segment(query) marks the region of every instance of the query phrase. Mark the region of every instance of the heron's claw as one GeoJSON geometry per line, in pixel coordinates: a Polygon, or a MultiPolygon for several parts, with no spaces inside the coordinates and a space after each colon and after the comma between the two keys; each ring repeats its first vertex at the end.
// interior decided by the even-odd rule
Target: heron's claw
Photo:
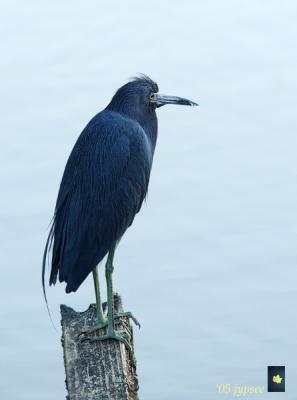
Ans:
{"type": "Polygon", "coordinates": [[[83,332],[78,335],[79,343],[81,344],[87,341],[90,341],[91,339],[92,338],[88,336],[87,337],[86,332],[83,332]]]}
{"type": "Polygon", "coordinates": [[[125,317],[131,319],[132,319],[132,320],[136,326],[140,329],[141,326],[139,322],[134,316],[131,312],[119,312],[121,313],[117,313],[114,315],[114,319],[119,319],[117,318],[125,317]]]}

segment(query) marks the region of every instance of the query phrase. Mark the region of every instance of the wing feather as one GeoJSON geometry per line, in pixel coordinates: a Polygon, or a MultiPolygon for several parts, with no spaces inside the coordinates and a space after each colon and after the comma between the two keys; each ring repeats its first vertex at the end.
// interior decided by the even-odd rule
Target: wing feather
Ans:
{"type": "MultiPolygon", "coordinates": [[[[59,273],[59,280],[67,283],[66,292],[76,291],[87,276],[103,258],[114,243],[119,241],[127,228],[131,225],[136,214],[140,208],[147,191],[152,161],[152,149],[144,131],[138,123],[113,112],[106,111],[97,115],[87,126],[79,137],[67,162],[60,187],[56,205],[53,226],[49,236],[52,235],[53,245],[50,280],[50,284],[55,284],[59,273]]],[[[46,255],[49,246],[44,250],[46,255]]]]}

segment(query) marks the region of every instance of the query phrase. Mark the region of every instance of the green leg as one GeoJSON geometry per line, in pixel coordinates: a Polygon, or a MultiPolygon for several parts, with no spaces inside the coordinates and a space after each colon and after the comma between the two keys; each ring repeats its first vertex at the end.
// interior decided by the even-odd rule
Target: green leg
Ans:
{"type": "Polygon", "coordinates": [[[127,335],[123,334],[116,333],[114,329],[114,314],[113,295],[112,274],[114,269],[113,265],[113,261],[115,250],[115,245],[113,245],[109,252],[105,268],[106,281],[107,287],[107,306],[108,312],[107,327],[107,333],[101,336],[97,335],[92,337],[87,340],[94,341],[112,339],[117,340],[123,342],[131,353],[132,355],[132,349],[130,344],[127,339],[127,335]]]}
{"type": "Polygon", "coordinates": [[[107,288],[107,296],[108,318],[108,329],[107,334],[111,334],[114,335],[114,314],[113,293],[113,289],[112,276],[114,268],[113,263],[114,256],[115,250],[115,246],[113,246],[109,253],[108,258],[106,263],[105,272],[107,288]]]}
{"type": "Polygon", "coordinates": [[[103,312],[100,293],[99,278],[98,270],[98,266],[96,266],[92,272],[93,274],[94,286],[95,288],[96,304],[97,324],[83,332],[78,336],[80,337],[82,336],[81,340],[83,341],[85,337],[89,334],[92,334],[100,329],[107,327],[107,322],[106,317],[105,317],[103,312]]]}
{"type": "MultiPolygon", "coordinates": [[[[95,334],[95,336],[82,338],[81,341],[89,340],[91,342],[102,340],[112,339],[120,341],[124,343],[129,351],[132,357],[133,357],[132,349],[128,339],[129,335],[124,333],[116,333],[114,327],[114,319],[124,317],[131,318],[139,327],[140,325],[138,322],[130,312],[124,313],[119,313],[114,316],[113,291],[112,275],[114,270],[113,261],[115,250],[115,244],[109,252],[105,268],[106,281],[107,287],[107,308],[108,312],[107,317],[107,323],[104,317],[102,310],[99,288],[98,279],[98,274],[95,270],[93,274],[96,294],[97,312],[98,321],[102,320],[104,324],[101,328],[107,326],[107,333],[103,335],[95,334]]],[[[97,326],[87,331],[82,333],[85,336],[91,333],[98,331],[99,327],[97,326]]]]}
{"type": "Polygon", "coordinates": [[[139,327],[140,327],[140,325],[136,318],[135,318],[131,312],[123,312],[114,314],[113,294],[113,290],[112,275],[114,270],[113,261],[115,249],[115,247],[110,251],[106,265],[106,275],[107,291],[108,313],[108,333],[114,333],[114,320],[123,317],[131,318],[135,324],[139,327]]]}
{"type": "Polygon", "coordinates": [[[106,320],[104,316],[102,306],[100,292],[99,281],[98,266],[96,266],[93,271],[93,277],[95,290],[96,300],[97,319],[99,324],[106,326],[106,320]]]}
{"type": "Polygon", "coordinates": [[[123,312],[114,314],[113,294],[113,290],[112,275],[114,270],[113,261],[115,250],[115,246],[114,246],[109,253],[106,265],[106,269],[105,273],[106,275],[107,291],[108,313],[108,332],[114,332],[114,320],[123,317],[131,318],[136,325],[140,328],[140,324],[131,312],[123,312]]]}

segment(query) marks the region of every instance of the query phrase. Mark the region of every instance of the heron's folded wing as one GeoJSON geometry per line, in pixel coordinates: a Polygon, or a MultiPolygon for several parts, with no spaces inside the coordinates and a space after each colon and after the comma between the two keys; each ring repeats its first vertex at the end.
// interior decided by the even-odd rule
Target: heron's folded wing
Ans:
{"type": "Polygon", "coordinates": [[[152,159],[151,147],[143,130],[137,123],[110,113],[96,119],[88,125],[80,136],[68,160],[62,180],[56,206],[54,222],[54,240],[50,283],[55,283],[58,271],[60,281],[67,281],[67,291],[75,291],[90,272],[103,258],[114,242],[118,241],[126,230],[131,224],[135,215],[139,210],[147,191],[152,159]]]}

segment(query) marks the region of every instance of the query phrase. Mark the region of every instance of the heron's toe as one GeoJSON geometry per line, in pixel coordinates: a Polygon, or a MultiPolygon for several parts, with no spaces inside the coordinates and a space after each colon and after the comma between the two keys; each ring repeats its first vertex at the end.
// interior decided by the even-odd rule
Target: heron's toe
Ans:
{"type": "Polygon", "coordinates": [[[93,335],[95,336],[88,335],[90,336],[80,338],[80,343],[86,342],[87,341],[91,343],[101,341],[110,340],[114,340],[122,342],[126,347],[130,354],[133,356],[132,346],[131,346],[130,342],[131,338],[128,332],[114,333],[116,332],[112,332],[102,335],[93,335]]]}
{"type": "Polygon", "coordinates": [[[116,313],[114,316],[114,318],[115,320],[121,318],[125,318],[132,319],[132,320],[136,326],[140,329],[141,326],[139,322],[134,316],[131,312],[119,312],[121,313],[116,313]]]}
{"type": "Polygon", "coordinates": [[[78,337],[81,343],[87,340],[91,340],[93,336],[99,336],[100,334],[100,330],[102,330],[106,328],[108,324],[107,320],[103,322],[97,323],[97,324],[90,328],[85,331],[81,332],[78,336],[78,337]]]}

